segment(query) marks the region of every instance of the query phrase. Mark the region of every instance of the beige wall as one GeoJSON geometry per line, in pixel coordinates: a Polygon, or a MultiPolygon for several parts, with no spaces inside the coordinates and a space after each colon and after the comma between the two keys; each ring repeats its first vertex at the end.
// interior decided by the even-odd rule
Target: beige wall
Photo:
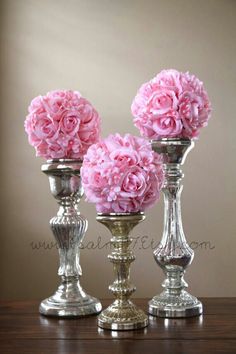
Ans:
{"type": "MultiPolygon", "coordinates": [[[[0,297],[13,299],[42,298],[50,294],[56,287],[58,280],[56,273],[58,261],[57,250],[31,250],[31,242],[51,242],[53,239],[47,221],[56,214],[57,206],[50,194],[47,179],[39,170],[43,160],[35,158],[33,149],[28,145],[23,125],[28,104],[34,96],[56,88],[78,89],[93,102],[102,117],[103,137],[112,132],[130,133],[138,134],[132,123],[130,104],[140,84],[164,68],[174,68],[191,71],[204,81],[212,101],[214,111],[208,128],[203,131],[195,149],[190,154],[184,168],[185,174],[183,198],[183,215],[185,231],[189,242],[210,242],[195,249],[195,259],[186,276],[191,292],[199,296],[236,296],[235,270],[236,224],[234,199],[235,187],[236,74],[235,70],[236,2],[228,0],[143,0],[137,1],[93,0],[2,0],[1,19],[1,146],[1,288],[0,297]]],[[[87,291],[99,297],[110,297],[107,288],[112,279],[112,268],[107,259],[108,248],[92,250],[86,249],[82,251],[81,262],[84,273],[82,282],[87,291]]],[[[132,269],[133,282],[137,285],[136,297],[150,297],[160,291],[163,277],[160,269],[153,260],[151,248],[141,249],[140,241],[135,249],[137,258],[132,269]]],[[[161,238],[163,218],[163,200],[147,214],[147,220],[135,229],[133,236],[149,235],[149,241],[161,238]]],[[[108,231],[95,221],[95,207],[82,201],[81,209],[89,220],[89,229],[84,242],[95,241],[100,234],[106,243],[110,237],[108,231]]]]}

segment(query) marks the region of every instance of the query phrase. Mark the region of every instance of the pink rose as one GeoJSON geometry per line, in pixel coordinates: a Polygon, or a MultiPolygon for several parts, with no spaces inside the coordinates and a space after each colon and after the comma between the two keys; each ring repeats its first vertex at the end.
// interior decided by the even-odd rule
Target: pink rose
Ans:
{"type": "Polygon", "coordinates": [[[162,189],[163,181],[163,175],[161,170],[161,173],[157,173],[157,175],[153,175],[149,177],[148,184],[148,188],[146,193],[142,202],[144,208],[153,206],[155,203],[157,198],[159,198],[161,187],[162,189]],[[157,192],[158,190],[158,194],[157,196],[157,192]]]}
{"type": "Polygon", "coordinates": [[[98,137],[100,132],[99,130],[92,130],[94,129],[89,130],[81,128],[79,131],[78,135],[86,150],[87,151],[88,146],[90,146],[92,144],[97,142],[98,141],[98,137]]]}
{"type": "Polygon", "coordinates": [[[52,143],[48,144],[47,149],[46,157],[49,156],[53,159],[63,158],[65,151],[62,146],[55,142],[56,143],[52,143]]]}
{"type": "Polygon", "coordinates": [[[158,87],[150,98],[147,105],[147,110],[155,116],[156,115],[162,115],[168,113],[169,111],[176,110],[177,108],[178,100],[174,91],[175,90],[164,89],[160,87],[159,88],[158,87]]]}
{"type": "Polygon", "coordinates": [[[197,95],[201,96],[204,90],[203,83],[194,75],[192,75],[188,72],[184,73],[181,73],[180,76],[180,80],[182,88],[182,92],[191,92],[196,94],[197,95]]]}
{"type": "MultiPolygon", "coordinates": [[[[129,199],[124,198],[126,199],[120,199],[112,203],[112,210],[116,210],[117,213],[131,213],[137,210],[140,211],[142,211],[140,205],[139,201],[138,201],[135,199],[129,199]]],[[[103,208],[101,206],[101,212],[103,212],[103,208]]],[[[110,209],[108,207],[108,213],[110,209]]]]}
{"type": "Polygon", "coordinates": [[[41,141],[49,139],[49,140],[53,141],[57,139],[59,130],[58,129],[58,122],[54,121],[50,118],[48,118],[44,113],[40,113],[36,112],[31,114],[32,115],[28,115],[26,119],[25,126],[26,131],[29,135],[29,140],[30,144],[36,147],[41,141]]]}
{"type": "Polygon", "coordinates": [[[44,142],[40,142],[37,146],[36,151],[36,156],[46,157],[48,153],[48,144],[44,142]]]}
{"type": "Polygon", "coordinates": [[[153,120],[153,129],[158,136],[161,137],[167,137],[165,136],[171,137],[175,137],[179,136],[182,130],[182,123],[180,118],[176,112],[172,111],[165,114],[161,115],[154,119],[153,120]]]}
{"type": "Polygon", "coordinates": [[[161,157],[153,152],[149,143],[144,139],[127,134],[123,138],[120,134],[115,134],[89,147],[88,151],[84,157],[81,173],[83,187],[88,201],[96,204],[97,211],[105,213],[116,212],[116,213],[123,212],[136,212],[141,211],[155,203],[159,197],[159,193],[163,183],[163,174],[161,157]]]}
{"type": "Polygon", "coordinates": [[[68,149],[69,151],[71,156],[73,156],[73,158],[82,159],[84,154],[87,150],[88,149],[84,149],[84,147],[79,137],[75,137],[71,139],[70,140],[68,144],[68,149]]]}
{"type": "Polygon", "coordinates": [[[83,124],[87,124],[91,122],[92,120],[97,118],[96,116],[98,115],[94,108],[91,105],[85,98],[81,99],[80,106],[79,104],[78,111],[80,112],[81,118],[81,123],[83,124]]]}
{"type": "Polygon", "coordinates": [[[143,115],[146,111],[146,106],[149,99],[152,95],[153,91],[153,85],[152,87],[151,83],[144,83],[140,88],[136,96],[136,98],[133,102],[131,108],[132,111],[134,116],[139,116],[143,115]]]}
{"type": "Polygon", "coordinates": [[[121,165],[132,166],[139,163],[139,156],[138,152],[127,147],[121,147],[121,148],[111,151],[110,156],[111,160],[113,160],[117,162],[117,165],[121,165]]]}
{"type": "Polygon", "coordinates": [[[99,166],[99,165],[104,163],[105,162],[109,162],[110,160],[108,154],[108,152],[106,146],[103,141],[99,141],[99,142],[93,145],[91,145],[86,154],[84,157],[84,161],[86,162],[86,165],[95,166],[99,166]]]}
{"type": "Polygon", "coordinates": [[[170,90],[174,90],[176,94],[177,98],[182,91],[182,86],[180,81],[181,73],[176,70],[172,69],[168,69],[170,70],[163,70],[158,74],[151,80],[152,85],[160,86],[162,88],[167,88],[170,90]]]}
{"type": "Polygon", "coordinates": [[[35,113],[33,112],[43,113],[45,111],[44,108],[43,102],[43,98],[42,96],[38,96],[34,98],[31,102],[29,107],[28,108],[29,113],[35,113]]]}
{"type": "Polygon", "coordinates": [[[191,92],[185,92],[180,96],[179,109],[179,113],[183,123],[184,130],[183,132],[184,136],[191,138],[197,136],[198,136],[200,128],[206,126],[208,121],[208,117],[210,110],[208,104],[203,97],[191,92]]]}
{"type": "Polygon", "coordinates": [[[90,201],[94,203],[102,202],[104,198],[104,192],[108,184],[108,181],[106,176],[97,169],[91,169],[89,174],[86,176],[85,174],[83,178],[86,185],[93,185],[93,193],[88,193],[87,197],[90,197],[90,201]],[[103,191],[103,194],[101,194],[101,191],[103,191]]]}
{"type": "Polygon", "coordinates": [[[142,197],[146,188],[147,188],[146,179],[146,174],[144,170],[140,167],[136,165],[134,165],[128,169],[124,175],[123,178],[120,195],[124,198],[129,197],[142,197]]]}
{"type": "Polygon", "coordinates": [[[154,129],[153,128],[153,124],[152,122],[147,115],[144,116],[135,118],[134,121],[135,126],[139,129],[141,135],[150,139],[155,139],[156,137],[156,133],[154,129]]]}
{"type": "Polygon", "coordinates": [[[59,124],[59,125],[61,132],[67,135],[74,136],[78,133],[80,125],[80,118],[77,111],[65,111],[61,116],[61,118],[59,124]]]}

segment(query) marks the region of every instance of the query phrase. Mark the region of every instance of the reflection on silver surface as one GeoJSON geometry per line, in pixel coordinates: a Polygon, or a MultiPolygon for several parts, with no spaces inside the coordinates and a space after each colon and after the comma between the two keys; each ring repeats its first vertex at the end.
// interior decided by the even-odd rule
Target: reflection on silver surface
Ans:
{"type": "Polygon", "coordinates": [[[181,211],[181,203],[180,198],[182,190],[181,180],[184,176],[179,166],[183,164],[188,153],[194,147],[194,142],[188,139],[162,139],[151,142],[153,150],[157,152],[163,156],[165,176],[165,181],[163,189],[165,206],[164,219],[164,228],[161,241],[158,246],[154,251],[154,257],[157,263],[165,273],[166,277],[162,285],[165,290],[159,295],[155,296],[149,303],[149,313],[155,316],[175,318],[176,317],[186,317],[200,315],[202,312],[202,304],[197,298],[191,295],[185,290],[187,284],[183,278],[186,269],[191,263],[194,256],[194,252],[189,246],[185,238],[182,224],[181,211]]]}
{"type": "Polygon", "coordinates": [[[80,169],[83,161],[73,160],[62,160],[51,160],[42,166],[42,170],[49,178],[50,189],[52,194],[59,204],[59,210],[56,216],[50,220],[50,225],[59,248],[60,267],[58,273],[61,278],[61,283],[56,292],[50,297],[41,302],[39,310],[41,314],[48,316],[70,317],[71,316],[84,316],[101,312],[101,304],[99,300],[85,293],[80,284],[79,280],[82,273],[80,265],[80,246],[87,228],[87,221],[85,217],[81,215],[78,208],[79,202],[83,194],[80,178],[80,169]]]}
{"type": "MultiPolygon", "coordinates": [[[[138,329],[138,331],[129,331],[128,333],[120,330],[113,330],[109,331],[106,329],[105,329],[98,327],[98,330],[97,330],[100,337],[107,338],[119,339],[124,338],[136,338],[140,336],[140,334],[145,335],[147,334],[148,328],[149,327],[141,328],[143,329],[138,329]]],[[[155,320],[156,322],[156,318],[155,316],[155,320]]]]}
{"type": "Polygon", "coordinates": [[[202,315],[198,315],[200,316],[189,318],[165,318],[164,321],[164,325],[165,329],[180,328],[186,328],[186,326],[195,326],[199,327],[202,326],[203,322],[203,317],[202,315]]]}

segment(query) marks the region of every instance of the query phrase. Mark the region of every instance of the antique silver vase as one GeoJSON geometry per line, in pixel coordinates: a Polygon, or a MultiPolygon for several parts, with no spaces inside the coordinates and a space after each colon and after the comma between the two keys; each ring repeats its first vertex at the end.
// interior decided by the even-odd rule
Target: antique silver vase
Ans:
{"type": "Polygon", "coordinates": [[[191,295],[185,290],[188,286],[183,277],[186,269],[192,262],[194,255],[194,251],[189,247],[184,234],[181,215],[181,203],[180,198],[182,190],[181,180],[184,176],[180,167],[183,164],[188,153],[194,146],[194,142],[189,139],[165,138],[167,139],[155,140],[151,141],[152,149],[163,156],[165,179],[163,190],[165,207],[164,216],[164,228],[162,238],[158,246],[154,251],[154,257],[158,265],[162,268],[166,277],[162,285],[164,290],[161,294],[153,297],[149,304],[149,313],[155,316],[171,318],[196,316],[201,314],[203,310],[202,303],[195,297],[191,295]]]}
{"type": "Polygon", "coordinates": [[[105,329],[116,330],[131,330],[146,327],[148,324],[148,316],[130,300],[130,296],[135,292],[136,288],[130,281],[130,265],[135,259],[133,252],[128,248],[132,241],[132,240],[129,236],[130,232],[137,224],[145,219],[144,213],[125,213],[121,214],[113,213],[108,214],[98,214],[96,219],[107,227],[112,234],[111,243],[113,245],[113,249],[111,253],[108,257],[113,265],[114,273],[116,278],[112,285],[109,286],[109,290],[113,293],[116,299],[109,307],[102,311],[98,318],[98,326],[105,329]]]}
{"type": "Polygon", "coordinates": [[[87,228],[87,221],[85,217],[81,215],[78,208],[79,202],[83,194],[80,177],[80,169],[83,161],[68,159],[61,159],[57,160],[48,160],[46,164],[42,165],[42,170],[49,178],[50,189],[52,194],[59,204],[59,210],[56,216],[50,220],[50,225],[58,246],[59,251],[60,265],[58,274],[61,278],[61,284],[53,295],[41,302],[39,310],[41,314],[48,316],[70,317],[77,316],[82,316],[99,313],[102,307],[100,301],[93,297],[85,293],[80,284],[80,279],[82,272],[80,265],[80,246],[87,228]]]}

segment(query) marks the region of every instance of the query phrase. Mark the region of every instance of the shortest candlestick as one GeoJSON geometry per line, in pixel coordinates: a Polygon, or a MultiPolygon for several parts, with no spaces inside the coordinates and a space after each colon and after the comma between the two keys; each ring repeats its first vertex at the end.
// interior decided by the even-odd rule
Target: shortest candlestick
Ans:
{"type": "Polygon", "coordinates": [[[114,271],[116,278],[113,284],[109,286],[109,290],[113,293],[116,299],[108,308],[101,312],[98,318],[98,326],[105,329],[116,330],[131,330],[146,327],[148,324],[148,318],[146,314],[134,304],[132,302],[129,298],[136,289],[134,285],[130,283],[130,265],[135,259],[133,252],[128,248],[132,241],[129,235],[130,232],[137,224],[145,219],[144,213],[114,213],[106,214],[100,213],[96,218],[99,222],[105,225],[110,231],[112,235],[111,242],[113,249],[112,253],[108,256],[109,260],[113,263],[114,271]]]}

